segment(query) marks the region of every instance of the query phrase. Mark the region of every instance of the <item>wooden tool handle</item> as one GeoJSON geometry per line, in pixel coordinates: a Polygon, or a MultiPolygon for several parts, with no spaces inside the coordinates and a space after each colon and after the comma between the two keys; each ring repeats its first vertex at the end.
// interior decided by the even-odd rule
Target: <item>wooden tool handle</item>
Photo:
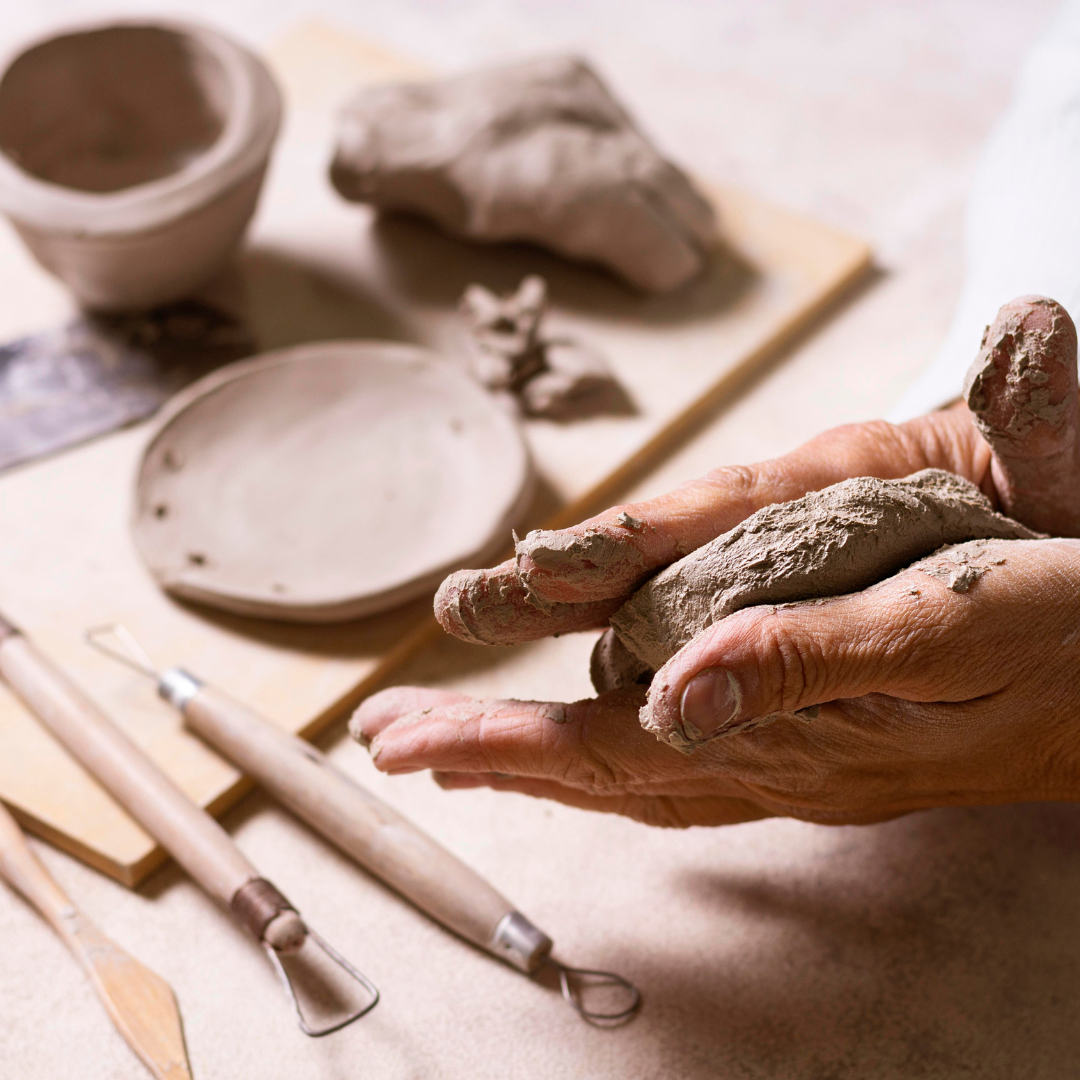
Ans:
{"type": "Polygon", "coordinates": [[[5,807],[0,803],[0,875],[42,914],[56,931],[70,944],[72,935],[71,918],[75,913],[74,905],[30,848],[20,827],[5,807]]]}
{"type": "Polygon", "coordinates": [[[67,748],[172,855],[203,888],[227,907],[243,885],[259,876],[222,827],[199,807],[42,654],[20,633],[0,637],[0,675],[67,748]]]}
{"type": "Polygon", "coordinates": [[[426,913],[471,942],[516,965],[525,966],[509,954],[497,931],[507,916],[514,914],[513,906],[477,874],[401,815],[335,768],[324,755],[305,741],[287,734],[217,690],[192,680],[193,695],[178,702],[188,727],[221,752],[311,826],[426,913]]]}

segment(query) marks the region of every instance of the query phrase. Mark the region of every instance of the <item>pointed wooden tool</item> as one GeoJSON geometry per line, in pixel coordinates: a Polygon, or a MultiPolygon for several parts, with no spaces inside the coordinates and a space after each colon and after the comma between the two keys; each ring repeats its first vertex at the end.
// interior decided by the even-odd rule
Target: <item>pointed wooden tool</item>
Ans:
{"type": "Polygon", "coordinates": [[[166,982],[113,943],[74,905],[28,846],[20,827],[0,803],[0,874],[43,915],[81,964],[115,1026],[140,1059],[159,1080],[191,1080],[179,1011],[172,991],[166,982]]]}

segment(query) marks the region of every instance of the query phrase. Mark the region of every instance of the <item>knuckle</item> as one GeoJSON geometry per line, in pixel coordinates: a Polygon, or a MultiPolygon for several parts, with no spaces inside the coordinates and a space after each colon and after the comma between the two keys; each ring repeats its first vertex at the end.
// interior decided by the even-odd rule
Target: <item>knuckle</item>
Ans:
{"type": "Polygon", "coordinates": [[[729,465],[717,470],[711,475],[712,479],[723,484],[730,498],[742,503],[747,515],[753,512],[756,507],[754,496],[758,486],[759,478],[757,470],[751,467],[743,465],[729,465]]]}
{"type": "Polygon", "coordinates": [[[590,713],[588,708],[576,703],[565,706],[565,721],[545,725],[541,748],[541,763],[544,774],[565,783],[597,792],[601,792],[618,786],[627,780],[607,758],[589,739],[590,713]]]}
{"type": "Polygon", "coordinates": [[[794,627],[784,617],[783,612],[778,610],[768,617],[761,628],[765,647],[764,654],[768,659],[768,668],[762,675],[762,684],[768,689],[764,698],[774,706],[773,711],[793,711],[812,698],[820,695],[825,688],[825,659],[821,644],[812,636],[795,632],[794,627]]]}

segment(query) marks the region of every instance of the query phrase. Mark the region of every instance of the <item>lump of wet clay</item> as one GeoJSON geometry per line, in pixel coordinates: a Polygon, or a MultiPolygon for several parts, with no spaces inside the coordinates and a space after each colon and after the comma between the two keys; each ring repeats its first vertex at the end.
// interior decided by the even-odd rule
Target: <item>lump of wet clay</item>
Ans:
{"type": "Polygon", "coordinates": [[[502,298],[479,284],[468,286],[459,306],[469,330],[468,343],[474,374],[490,390],[514,393],[525,415],[560,420],[573,420],[607,411],[618,411],[627,398],[604,357],[588,345],[568,337],[550,337],[541,332],[546,303],[547,285],[543,278],[533,275],[525,278],[514,293],[502,298]]]}
{"type": "MultiPolygon", "coordinates": [[[[953,474],[930,468],[898,481],[865,477],[848,480],[789,502],[770,505],[648,580],[610,619],[611,627],[621,646],[648,669],[657,670],[703,629],[742,608],[760,604],[777,604],[844,594],[865,588],[946,545],[978,539],[1032,539],[1042,535],[998,513],[975,485],[953,474]]],[[[626,661],[610,642],[604,648],[615,653],[616,661],[593,665],[602,677],[626,661]]],[[[688,742],[682,732],[656,731],[658,737],[675,745],[688,742]]]]}
{"type": "Polygon", "coordinates": [[[438,80],[363,88],[343,112],[330,178],[345,199],[369,203],[382,210],[420,213],[454,236],[485,242],[531,241],[569,258],[599,263],[645,292],[666,292],[684,285],[703,270],[718,239],[714,211],[681,170],[658,153],[589,65],[576,57],[562,55],[477,70],[438,80]]]}

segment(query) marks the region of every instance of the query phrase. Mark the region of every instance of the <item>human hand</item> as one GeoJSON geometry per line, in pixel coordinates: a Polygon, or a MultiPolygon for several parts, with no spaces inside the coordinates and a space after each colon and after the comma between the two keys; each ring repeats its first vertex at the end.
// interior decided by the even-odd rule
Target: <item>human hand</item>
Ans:
{"type": "Polygon", "coordinates": [[[1080,536],[1080,400],[1077,385],[1077,336],[1066,309],[1045,297],[1027,296],[1003,305],[968,374],[964,403],[901,425],[876,422],[842,427],[819,436],[788,455],[753,466],[721,468],[655,500],[613,508],[570,529],[532,532],[517,547],[517,557],[491,570],[464,570],[447,578],[436,597],[436,615],[446,631],[475,643],[512,644],[553,634],[602,626],[646,577],[729,530],[757,510],[860,475],[894,480],[929,467],[951,471],[979,485],[997,509],[1035,530],[1059,536],[1080,536]]]}
{"type": "Polygon", "coordinates": [[[716,738],[689,757],[657,741],[637,724],[645,691],[635,688],[568,705],[512,701],[477,701],[442,691],[396,688],[379,693],[360,706],[350,728],[369,745],[377,768],[390,774],[431,768],[446,789],[483,786],[546,797],[583,808],[615,812],[657,825],[717,825],[781,814],[824,823],[864,823],[931,806],[1080,798],[1080,733],[1076,704],[1080,665],[1080,540],[1031,541],[977,541],[940,552],[862,592],[820,602],[744,609],[707,628],[654,676],[653,708],[684,712],[702,732],[744,730],[738,738],[716,738]],[[966,593],[954,592],[947,583],[959,552],[984,571],[966,593]],[[758,718],[772,718],[768,724],[746,730],[758,718]]]}
{"type": "Polygon", "coordinates": [[[967,407],[961,404],[898,426],[879,421],[835,428],[782,457],[754,465],[720,468],[649,501],[616,506],[569,529],[532,532],[518,546],[519,556],[489,570],[462,570],[447,578],[435,599],[436,614],[444,629],[467,642],[506,646],[555,634],[601,627],[647,577],[730,529],[756,511],[772,503],[785,502],[855,476],[897,479],[928,467],[950,470],[976,483],[999,506],[991,472],[991,449],[977,431],[967,407]]]}

